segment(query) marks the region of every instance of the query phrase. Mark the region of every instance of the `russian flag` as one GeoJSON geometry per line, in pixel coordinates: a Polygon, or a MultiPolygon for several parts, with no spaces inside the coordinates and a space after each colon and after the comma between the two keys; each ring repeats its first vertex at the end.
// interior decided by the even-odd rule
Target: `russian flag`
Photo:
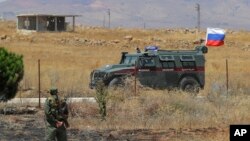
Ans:
{"type": "Polygon", "coordinates": [[[216,28],[207,28],[206,42],[206,46],[219,46],[224,45],[225,31],[224,29],[216,28]]]}

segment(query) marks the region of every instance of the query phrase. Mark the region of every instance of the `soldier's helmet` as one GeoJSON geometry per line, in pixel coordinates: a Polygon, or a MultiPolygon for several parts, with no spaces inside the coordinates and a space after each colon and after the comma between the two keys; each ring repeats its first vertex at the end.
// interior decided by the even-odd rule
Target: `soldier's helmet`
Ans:
{"type": "Polygon", "coordinates": [[[53,86],[50,90],[50,94],[53,95],[57,95],[58,93],[58,89],[54,87],[53,86]]]}
{"type": "Polygon", "coordinates": [[[49,91],[51,95],[48,99],[49,99],[49,103],[50,103],[52,107],[57,107],[59,104],[58,94],[57,96],[58,92],[58,89],[54,87],[52,87],[49,91]]]}

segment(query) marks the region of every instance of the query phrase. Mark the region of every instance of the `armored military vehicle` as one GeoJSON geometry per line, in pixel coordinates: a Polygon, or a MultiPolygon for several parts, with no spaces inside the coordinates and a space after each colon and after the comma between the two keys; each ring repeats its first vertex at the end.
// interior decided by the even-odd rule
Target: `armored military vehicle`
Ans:
{"type": "Polygon", "coordinates": [[[170,88],[178,88],[185,91],[198,92],[199,90],[204,88],[205,82],[205,59],[204,54],[207,53],[207,46],[198,46],[193,50],[159,50],[159,48],[155,46],[147,46],[144,52],[138,52],[134,53],[122,52],[121,59],[119,64],[112,65],[108,65],[102,68],[92,71],[90,75],[90,88],[94,88],[97,81],[103,81],[106,86],[117,86],[123,84],[124,78],[131,76],[136,76],[137,80],[144,86],[160,89],[170,88]]]}

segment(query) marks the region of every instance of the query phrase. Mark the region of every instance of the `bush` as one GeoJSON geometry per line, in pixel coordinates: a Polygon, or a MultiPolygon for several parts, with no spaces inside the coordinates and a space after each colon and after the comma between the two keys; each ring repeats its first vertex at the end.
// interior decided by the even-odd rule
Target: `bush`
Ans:
{"type": "Polygon", "coordinates": [[[101,116],[102,120],[105,120],[107,113],[106,114],[107,109],[106,104],[107,106],[107,99],[108,93],[107,89],[102,81],[100,81],[97,83],[96,92],[96,97],[95,97],[97,102],[99,106],[99,112],[101,116]]]}
{"type": "Polygon", "coordinates": [[[23,59],[22,55],[18,55],[14,53],[8,52],[5,48],[1,47],[0,48],[0,102],[9,100],[15,97],[18,89],[18,83],[22,80],[24,73],[24,67],[22,57],[23,59]]]}

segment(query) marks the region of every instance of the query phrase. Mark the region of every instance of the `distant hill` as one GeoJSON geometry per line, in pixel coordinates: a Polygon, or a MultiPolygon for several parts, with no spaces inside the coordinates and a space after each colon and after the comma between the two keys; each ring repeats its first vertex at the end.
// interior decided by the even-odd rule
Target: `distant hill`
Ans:
{"type": "Polygon", "coordinates": [[[244,0],[239,1],[233,0],[212,0],[208,1],[196,0],[180,0],[176,1],[172,0],[103,0],[27,0],[23,1],[19,0],[7,0],[0,3],[0,13],[4,19],[14,19],[17,14],[31,13],[50,14],[78,14],[83,16],[76,19],[78,24],[100,26],[108,26],[108,9],[110,9],[111,27],[147,27],[145,28],[160,27],[169,28],[173,27],[194,28],[197,24],[197,12],[195,8],[197,2],[200,4],[201,12],[201,28],[212,27],[244,29],[250,29],[250,17],[248,16],[250,12],[250,0],[244,0]]]}

